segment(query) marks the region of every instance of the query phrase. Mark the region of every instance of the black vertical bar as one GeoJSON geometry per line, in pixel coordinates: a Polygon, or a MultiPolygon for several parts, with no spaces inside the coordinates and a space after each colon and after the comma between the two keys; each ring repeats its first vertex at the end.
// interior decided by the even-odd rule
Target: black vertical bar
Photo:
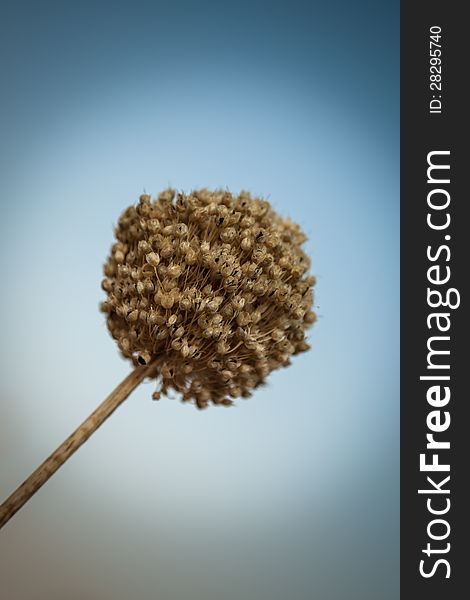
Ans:
{"type": "Polygon", "coordinates": [[[464,183],[470,170],[466,163],[470,154],[463,143],[469,121],[465,90],[468,86],[468,23],[463,15],[464,3],[429,1],[401,3],[401,599],[460,599],[468,595],[468,520],[465,513],[469,506],[470,469],[467,464],[470,441],[470,420],[465,419],[470,398],[465,383],[466,372],[470,370],[466,310],[470,272],[466,263],[470,260],[468,218],[470,199],[464,183]],[[420,454],[425,454],[424,463],[432,463],[434,453],[440,465],[450,465],[450,471],[423,471],[420,467],[420,454]],[[438,291],[444,300],[451,289],[449,304],[455,305],[460,296],[460,306],[455,308],[443,306],[431,307],[430,303],[439,304],[438,291]],[[427,448],[427,434],[433,434],[433,441],[450,442],[450,448],[427,448]],[[427,174],[429,152],[437,152],[429,160],[451,168],[430,170],[430,183],[427,174]],[[428,343],[433,350],[449,350],[450,354],[429,354],[428,343]],[[433,226],[443,226],[450,217],[448,227],[434,230],[427,221],[429,215],[433,226]],[[424,377],[447,376],[449,380],[419,379],[424,377]],[[449,206],[440,210],[427,204],[444,206],[449,198],[449,206]],[[445,404],[445,386],[450,393],[450,400],[445,404]],[[437,283],[445,279],[450,272],[449,282],[437,283]],[[429,317],[438,313],[447,316],[429,317]],[[441,515],[429,511],[444,511],[441,515]],[[441,426],[442,432],[432,431],[441,426]]]}

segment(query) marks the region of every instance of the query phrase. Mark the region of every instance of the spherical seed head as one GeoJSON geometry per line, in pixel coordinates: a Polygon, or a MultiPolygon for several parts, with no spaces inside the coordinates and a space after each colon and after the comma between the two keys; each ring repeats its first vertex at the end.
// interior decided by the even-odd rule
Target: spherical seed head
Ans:
{"type": "Polygon", "coordinates": [[[317,320],[312,308],[314,277],[308,274],[310,260],[300,247],[307,239],[298,225],[274,212],[267,201],[252,197],[246,191],[234,196],[226,191],[198,190],[186,195],[167,188],[154,202],[148,195],[142,195],[138,204],[127,208],[120,217],[115,232],[117,240],[104,267],[103,289],[108,296],[100,307],[107,316],[107,325],[122,354],[136,365],[155,362],[158,383],[154,398],[171,389],[176,390],[184,401],[192,401],[201,409],[210,404],[228,406],[237,397],[250,397],[252,390],[262,384],[272,370],[289,365],[291,356],[308,350],[304,332],[317,320]]]}

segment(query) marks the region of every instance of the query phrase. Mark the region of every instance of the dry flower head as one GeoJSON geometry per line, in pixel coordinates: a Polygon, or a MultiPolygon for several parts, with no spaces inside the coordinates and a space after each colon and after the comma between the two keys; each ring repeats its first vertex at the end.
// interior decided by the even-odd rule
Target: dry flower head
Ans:
{"type": "Polygon", "coordinates": [[[253,198],[246,191],[234,196],[226,191],[196,190],[187,195],[167,189],[154,201],[147,195],[142,195],[137,206],[130,206],[121,215],[115,232],[117,240],[104,267],[103,289],[108,295],[101,307],[107,318],[107,325],[122,354],[136,365],[155,362],[157,369],[157,388],[152,398],[157,399],[171,389],[178,391],[184,401],[194,401],[198,408],[204,408],[211,402],[217,405],[230,405],[236,397],[249,397],[253,389],[261,385],[272,370],[289,365],[291,356],[309,350],[304,331],[314,323],[316,316],[312,309],[314,277],[308,274],[310,260],[301,248],[306,238],[298,225],[279,216],[264,199],[253,198]]]}

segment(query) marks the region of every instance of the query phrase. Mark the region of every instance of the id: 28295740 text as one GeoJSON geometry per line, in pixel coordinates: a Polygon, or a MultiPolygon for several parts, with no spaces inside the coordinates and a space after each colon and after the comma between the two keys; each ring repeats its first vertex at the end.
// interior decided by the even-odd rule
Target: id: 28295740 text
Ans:
{"type": "Polygon", "coordinates": [[[441,27],[436,25],[430,27],[429,32],[429,87],[431,94],[431,98],[429,104],[429,110],[430,114],[441,114],[442,110],[442,62],[441,27]]]}

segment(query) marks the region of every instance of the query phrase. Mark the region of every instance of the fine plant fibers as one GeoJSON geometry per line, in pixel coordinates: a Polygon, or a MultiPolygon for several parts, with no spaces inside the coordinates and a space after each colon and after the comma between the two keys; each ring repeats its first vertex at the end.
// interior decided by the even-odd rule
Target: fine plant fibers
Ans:
{"type": "Polygon", "coordinates": [[[107,296],[100,308],[106,315],[108,328],[122,355],[133,363],[134,369],[108,397],[30,476],[0,507],[1,528],[129,395],[146,377],[155,380],[156,388],[152,396],[155,401],[170,390],[176,391],[184,402],[193,402],[200,410],[211,404],[229,406],[239,397],[248,398],[273,370],[290,365],[291,356],[310,349],[304,333],[317,319],[312,307],[315,278],[309,274],[310,260],[301,247],[307,238],[298,225],[279,216],[264,199],[252,198],[247,191],[234,196],[227,191],[196,190],[187,195],[167,188],[153,202],[149,195],[142,195],[137,206],[129,206],[121,216],[115,231],[116,239],[104,268],[102,287],[107,296]]]}

